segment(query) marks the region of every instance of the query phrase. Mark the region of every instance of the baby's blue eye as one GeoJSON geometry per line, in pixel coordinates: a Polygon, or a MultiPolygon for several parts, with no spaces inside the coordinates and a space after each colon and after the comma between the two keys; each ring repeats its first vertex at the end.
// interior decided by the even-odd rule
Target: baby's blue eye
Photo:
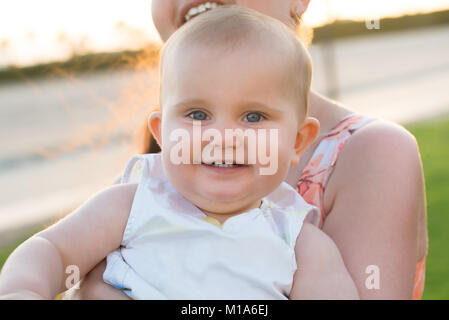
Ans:
{"type": "Polygon", "coordinates": [[[195,111],[189,114],[189,115],[192,119],[202,121],[207,119],[207,114],[201,111],[195,111]]]}
{"type": "Polygon", "coordinates": [[[257,113],[250,113],[246,115],[245,120],[248,122],[258,122],[262,120],[263,118],[263,116],[261,114],[257,113]]]}

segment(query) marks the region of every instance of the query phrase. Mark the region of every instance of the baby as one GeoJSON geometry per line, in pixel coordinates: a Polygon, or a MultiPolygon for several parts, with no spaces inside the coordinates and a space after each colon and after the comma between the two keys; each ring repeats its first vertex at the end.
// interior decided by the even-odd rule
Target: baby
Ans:
{"type": "Polygon", "coordinates": [[[122,177],[122,184],[101,191],[78,209],[51,227],[37,234],[18,247],[5,264],[0,279],[0,298],[52,298],[68,288],[64,286],[67,267],[74,267],[82,277],[107,256],[107,264],[103,279],[133,299],[358,299],[357,291],[334,243],[322,232],[311,224],[303,223],[307,216],[312,222],[315,208],[307,204],[296,191],[283,181],[291,164],[298,164],[300,155],[316,137],[319,130],[318,122],[306,115],[311,78],[311,64],[309,54],[292,32],[279,22],[248,9],[224,6],[196,17],[180,28],[165,45],[161,58],[161,111],[153,113],[149,119],[149,128],[161,147],[161,154],[135,156],[128,164],[122,177]],[[141,170],[140,183],[130,183],[130,177],[135,170],[141,170]]]}

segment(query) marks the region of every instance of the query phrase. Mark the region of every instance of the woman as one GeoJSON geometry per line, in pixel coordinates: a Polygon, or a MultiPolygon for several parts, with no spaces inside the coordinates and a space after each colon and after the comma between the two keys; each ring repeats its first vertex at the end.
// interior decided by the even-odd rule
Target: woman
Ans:
{"type": "MultiPolygon", "coordinates": [[[[304,155],[299,165],[291,169],[286,179],[308,202],[321,208],[320,226],[336,243],[362,299],[420,299],[422,295],[427,247],[425,192],[420,156],[415,138],[399,125],[358,115],[313,92],[310,101],[310,115],[321,122],[320,136],[304,155]]],[[[292,28],[296,28],[302,15],[306,10],[310,0],[215,0],[210,2],[244,6],[276,18],[292,28]]],[[[153,20],[164,42],[192,15],[185,16],[189,10],[208,1],[190,0],[152,0],[153,20]]],[[[101,276],[105,266],[104,262],[99,265],[84,279],[78,298],[112,299],[117,298],[127,298],[122,293],[103,283],[101,276]]],[[[144,152],[158,152],[156,146],[148,140],[144,152]]]]}

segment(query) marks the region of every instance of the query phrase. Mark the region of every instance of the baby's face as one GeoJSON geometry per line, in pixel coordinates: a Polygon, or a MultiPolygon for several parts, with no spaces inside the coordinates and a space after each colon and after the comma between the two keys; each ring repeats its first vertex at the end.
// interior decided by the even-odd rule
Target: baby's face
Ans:
{"type": "Polygon", "coordinates": [[[260,200],[278,187],[285,177],[292,159],[297,159],[294,145],[298,143],[298,133],[304,118],[304,111],[287,80],[287,66],[281,61],[276,61],[271,54],[243,48],[232,52],[221,52],[202,47],[185,50],[179,49],[165,61],[161,95],[162,101],[162,121],[157,115],[150,118],[150,127],[162,146],[163,165],[168,179],[183,196],[205,212],[225,215],[242,213],[260,205],[260,200]],[[240,129],[244,132],[253,132],[257,139],[227,139],[225,131],[240,129]],[[237,161],[236,157],[239,152],[244,153],[243,162],[237,161]],[[215,134],[213,140],[204,136],[208,131],[215,134]],[[216,164],[230,162],[234,165],[223,167],[216,164]],[[186,164],[179,164],[181,156],[188,160],[186,164]],[[266,142],[261,139],[261,132],[265,132],[266,142]],[[194,130],[194,123],[201,126],[194,130]],[[187,140],[179,138],[187,135],[187,140]]]}

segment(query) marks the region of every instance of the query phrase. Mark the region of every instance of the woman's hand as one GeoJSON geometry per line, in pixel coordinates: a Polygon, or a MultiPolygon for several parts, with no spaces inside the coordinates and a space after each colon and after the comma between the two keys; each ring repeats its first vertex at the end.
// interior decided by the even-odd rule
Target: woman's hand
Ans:
{"type": "Polygon", "coordinates": [[[65,293],[63,299],[80,300],[131,300],[131,298],[125,294],[123,292],[104,282],[102,276],[105,270],[106,266],[106,260],[103,260],[82,279],[80,283],[79,289],[72,288],[65,293]]]}

